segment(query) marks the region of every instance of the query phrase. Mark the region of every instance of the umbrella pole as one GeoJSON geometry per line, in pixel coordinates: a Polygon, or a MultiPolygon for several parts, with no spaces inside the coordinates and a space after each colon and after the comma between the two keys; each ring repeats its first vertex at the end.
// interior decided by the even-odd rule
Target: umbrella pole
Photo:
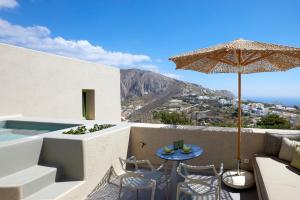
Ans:
{"type": "Polygon", "coordinates": [[[242,115],[241,102],[242,104],[241,95],[241,74],[239,71],[238,76],[238,115],[237,126],[238,130],[237,139],[237,170],[230,170],[223,173],[222,178],[224,184],[230,187],[237,189],[243,189],[250,188],[254,183],[254,178],[251,172],[246,171],[240,169],[241,161],[241,135],[242,119],[242,115]]]}
{"type": "Polygon", "coordinates": [[[240,169],[241,159],[240,155],[241,135],[242,117],[241,104],[241,74],[239,71],[238,76],[238,118],[237,125],[238,129],[237,140],[237,153],[238,169],[238,174],[240,174],[240,169]]]}

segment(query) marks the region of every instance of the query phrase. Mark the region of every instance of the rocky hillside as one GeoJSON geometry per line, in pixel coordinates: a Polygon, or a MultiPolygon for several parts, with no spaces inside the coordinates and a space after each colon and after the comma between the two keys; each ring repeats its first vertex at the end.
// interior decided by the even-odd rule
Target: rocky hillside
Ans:
{"type": "Polygon", "coordinates": [[[164,92],[172,87],[172,85],[179,83],[179,81],[170,78],[154,72],[141,70],[137,69],[130,69],[126,70],[121,70],[121,92],[122,100],[127,100],[134,97],[138,97],[154,95],[158,95],[158,96],[164,93],[164,92]]]}
{"type": "Polygon", "coordinates": [[[220,96],[228,98],[234,98],[234,96],[231,92],[224,90],[219,90],[215,91],[198,85],[173,79],[160,74],[149,71],[142,70],[136,69],[128,69],[126,70],[121,70],[121,86],[122,108],[122,115],[124,120],[148,122],[152,117],[152,111],[160,107],[166,103],[173,98],[181,97],[193,94],[199,96],[220,96]]]}
{"type": "Polygon", "coordinates": [[[218,96],[222,96],[232,98],[235,96],[232,93],[226,90],[216,90],[216,91],[205,88],[199,85],[194,84],[185,82],[170,78],[154,72],[136,69],[128,69],[126,70],[121,70],[121,91],[122,101],[125,102],[133,98],[142,97],[149,100],[158,99],[167,94],[171,93],[176,96],[176,95],[180,95],[192,93],[199,95],[218,96]]]}

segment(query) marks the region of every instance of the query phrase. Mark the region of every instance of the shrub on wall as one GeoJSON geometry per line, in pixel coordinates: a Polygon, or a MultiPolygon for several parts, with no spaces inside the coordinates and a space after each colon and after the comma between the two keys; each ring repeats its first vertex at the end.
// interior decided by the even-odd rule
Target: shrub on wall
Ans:
{"type": "Polygon", "coordinates": [[[91,128],[87,129],[86,126],[81,126],[76,129],[71,129],[67,131],[64,131],[63,134],[79,135],[84,134],[91,133],[105,129],[113,126],[115,125],[108,124],[104,124],[98,125],[100,124],[93,124],[95,125],[91,128]]]}
{"type": "Polygon", "coordinates": [[[286,119],[278,115],[274,114],[269,114],[263,117],[257,122],[257,126],[261,128],[272,129],[290,129],[291,127],[291,123],[286,119]]]}
{"type": "Polygon", "coordinates": [[[167,124],[178,125],[190,125],[192,124],[190,119],[185,115],[187,114],[174,112],[168,113],[170,112],[166,112],[160,111],[162,112],[157,112],[153,114],[155,120],[156,119],[157,119],[161,121],[161,123],[167,124]]]}

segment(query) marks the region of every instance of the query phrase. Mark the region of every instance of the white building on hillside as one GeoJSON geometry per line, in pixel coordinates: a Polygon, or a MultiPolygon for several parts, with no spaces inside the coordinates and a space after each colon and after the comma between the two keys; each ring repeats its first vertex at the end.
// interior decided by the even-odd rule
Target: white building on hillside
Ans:
{"type": "Polygon", "coordinates": [[[230,100],[224,99],[222,98],[218,100],[218,103],[222,105],[232,105],[232,101],[230,100]]]}

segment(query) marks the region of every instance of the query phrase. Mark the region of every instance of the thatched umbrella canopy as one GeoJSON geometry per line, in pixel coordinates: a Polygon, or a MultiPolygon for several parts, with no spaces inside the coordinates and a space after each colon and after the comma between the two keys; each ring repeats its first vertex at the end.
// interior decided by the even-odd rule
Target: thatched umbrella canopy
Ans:
{"type": "Polygon", "coordinates": [[[240,39],[228,43],[222,44],[207,48],[205,48],[169,58],[176,64],[176,69],[183,69],[199,71],[205,73],[239,73],[244,74],[262,72],[285,71],[300,65],[300,48],[297,48],[279,45],[258,42],[240,39]]]}
{"type": "Polygon", "coordinates": [[[297,48],[279,45],[265,43],[239,39],[231,42],[210,47],[201,49],[169,58],[176,64],[176,69],[193,70],[209,74],[212,73],[237,73],[239,82],[238,100],[238,120],[237,125],[238,129],[237,140],[237,148],[238,170],[239,172],[240,156],[241,130],[241,74],[245,74],[263,72],[285,71],[295,67],[300,66],[300,48],[297,48]]]}

